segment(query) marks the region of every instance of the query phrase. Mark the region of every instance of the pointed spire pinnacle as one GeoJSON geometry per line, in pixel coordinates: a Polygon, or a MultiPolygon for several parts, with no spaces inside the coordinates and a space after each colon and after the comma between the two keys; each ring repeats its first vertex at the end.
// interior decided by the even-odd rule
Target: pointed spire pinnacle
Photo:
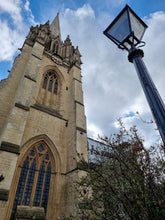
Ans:
{"type": "Polygon", "coordinates": [[[51,33],[53,37],[58,37],[58,35],[61,41],[61,34],[59,20],[59,14],[58,12],[55,18],[51,24],[50,27],[51,33]]]}

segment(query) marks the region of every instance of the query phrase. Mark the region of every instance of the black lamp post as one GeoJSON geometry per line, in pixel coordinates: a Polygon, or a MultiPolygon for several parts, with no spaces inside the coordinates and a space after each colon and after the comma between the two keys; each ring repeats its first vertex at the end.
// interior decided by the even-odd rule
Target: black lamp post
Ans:
{"type": "Polygon", "coordinates": [[[127,4],[124,9],[120,13],[114,20],[107,28],[103,33],[116,44],[117,44],[120,49],[124,49],[129,52],[128,59],[130,62],[134,63],[135,68],[142,86],[148,102],[159,131],[163,141],[164,146],[165,148],[165,106],[154,84],[144,63],[142,59],[144,55],[143,51],[135,47],[141,43],[146,44],[141,41],[142,38],[147,26],[136,14],[127,4]]]}

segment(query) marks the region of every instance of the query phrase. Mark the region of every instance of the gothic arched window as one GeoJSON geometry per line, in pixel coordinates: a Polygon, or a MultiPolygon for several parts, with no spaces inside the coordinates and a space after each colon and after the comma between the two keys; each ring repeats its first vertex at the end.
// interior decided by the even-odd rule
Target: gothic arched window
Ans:
{"type": "Polygon", "coordinates": [[[45,76],[44,79],[42,88],[45,89],[46,89],[48,78],[49,77],[45,76]]]}
{"type": "Polygon", "coordinates": [[[42,144],[34,146],[30,150],[25,157],[24,161],[20,165],[21,170],[19,180],[15,197],[11,216],[10,220],[13,220],[15,216],[16,209],[18,205],[32,206],[43,207],[46,214],[48,198],[50,181],[51,173],[51,163],[49,154],[47,148],[42,144]]]}
{"type": "Polygon", "coordinates": [[[50,92],[54,92],[52,93],[57,94],[58,88],[58,80],[56,75],[54,71],[50,71],[45,74],[42,86],[42,88],[48,90],[50,92]]]}
{"type": "Polygon", "coordinates": [[[53,47],[52,52],[58,54],[59,44],[57,40],[53,45],[53,47]]]}
{"type": "Polygon", "coordinates": [[[55,53],[59,54],[58,53],[58,44],[56,47],[55,53]]]}
{"type": "Polygon", "coordinates": [[[50,91],[52,91],[53,81],[53,74],[50,78],[49,82],[48,91],[52,92],[50,91]]]}
{"type": "Polygon", "coordinates": [[[56,45],[55,44],[54,42],[52,52],[54,53],[56,45]]]}

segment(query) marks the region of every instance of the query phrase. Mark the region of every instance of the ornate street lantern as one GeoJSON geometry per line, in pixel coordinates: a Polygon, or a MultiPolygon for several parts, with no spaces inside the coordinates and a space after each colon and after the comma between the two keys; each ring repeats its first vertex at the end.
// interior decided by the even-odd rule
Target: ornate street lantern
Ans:
{"type": "Polygon", "coordinates": [[[165,106],[154,84],[144,63],[142,59],[145,53],[141,50],[135,47],[141,43],[146,44],[141,41],[147,26],[136,14],[127,4],[124,9],[120,13],[114,20],[106,29],[103,33],[116,44],[117,44],[120,49],[126,49],[129,53],[128,60],[134,64],[136,70],[144,92],[146,96],[149,105],[154,118],[161,136],[163,141],[164,147],[165,149],[165,106]]]}
{"type": "Polygon", "coordinates": [[[125,49],[129,51],[132,46],[135,46],[140,43],[146,29],[148,27],[135,13],[127,4],[125,7],[120,13],[114,20],[107,28],[104,32],[105,35],[109,38],[116,44],[117,44],[120,49],[125,49]]]}

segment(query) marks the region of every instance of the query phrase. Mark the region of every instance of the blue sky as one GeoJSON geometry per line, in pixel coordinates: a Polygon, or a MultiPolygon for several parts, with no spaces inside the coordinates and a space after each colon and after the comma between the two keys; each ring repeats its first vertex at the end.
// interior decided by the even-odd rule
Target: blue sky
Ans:
{"type": "Polygon", "coordinates": [[[108,135],[116,131],[118,127],[116,121],[118,118],[122,118],[126,126],[137,125],[141,134],[149,145],[158,139],[158,135],[155,131],[155,125],[145,125],[136,113],[138,111],[144,120],[150,120],[152,117],[134,68],[132,64],[127,61],[127,53],[120,50],[102,34],[105,29],[113,19],[122,9],[127,4],[147,23],[148,27],[143,39],[147,42],[144,51],[145,55],[144,60],[159,91],[165,102],[165,71],[164,73],[165,58],[164,54],[165,48],[165,0],[82,0],[26,0],[0,0],[0,32],[1,36],[0,41],[0,80],[7,77],[8,73],[12,66],[13,61],[15,57],[19,53],[18,48],[21,48],[25,38],[27,36],[30,26],[40,23],[44,23],[48,20],[52,21],[58,12],[60,13],[60,21],[62,38],[63,42],[68,34],[69,34],[74,46],[78,45],[82,56],[83,65],[82,66],[83,84],[85,108],[87,119],[88,136],[95,137],[98,133],[102,135],[108,135]]]}
{"type": "Polygon", "coordinates": [[[156,11],[163,10],[165,7],[165,1],[161,0],[152,0],[146,1],[148,0],[143,0],[117,1],[105,0],[104,2],[100,0],[71,0],[65,1],[67,0],[54,1],[50,0],[44,1],[34,0],[36,1],[30,1],[30,7],[32,12],[35,16],[36,20],[40,21],[42,16],[43,16],[43,8],[46,10],[51,11],[49,10],[59,11],[59,12],[64,10],[67,8],[71,8],[69,9],[75,10],[80,7],[81,7],[85,4],[90,4],[91,6],[94,10],[97,16],[100,12],[106,12],[114,15],[119,12],[119,11],[125,4],[129,4],[138,14],[139,15],[143,17],[148,15],[156,11]]]}

